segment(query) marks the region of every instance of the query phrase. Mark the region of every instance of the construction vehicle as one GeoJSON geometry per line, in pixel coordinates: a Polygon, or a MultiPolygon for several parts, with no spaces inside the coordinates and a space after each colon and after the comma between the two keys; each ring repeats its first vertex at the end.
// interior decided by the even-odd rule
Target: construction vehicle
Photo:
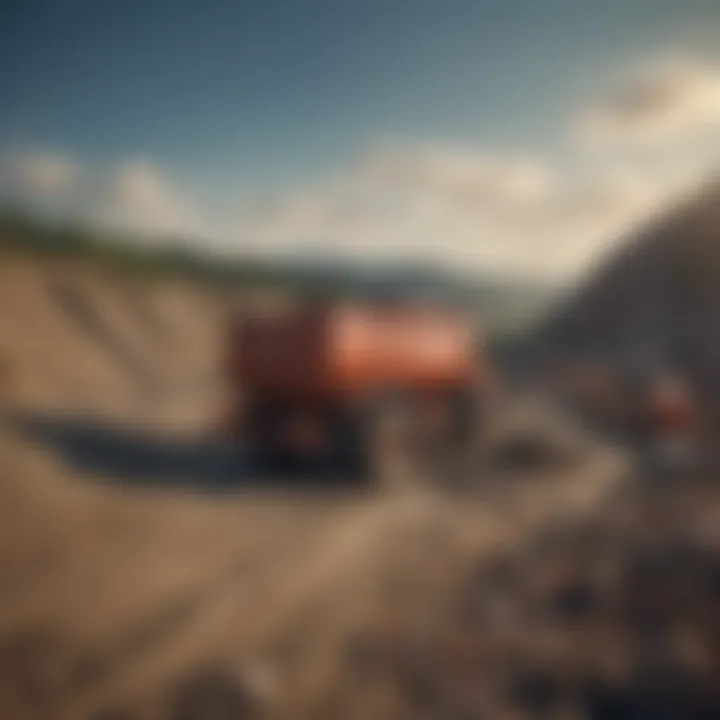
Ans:
{"type": "Polygon", "coordinates": [[[654,467],[658,470],[679,472],[691,470],[698,459],[699,424],[700,420],[696,399],[689,384],[680,375],[667,373],[658,375],[650,379],[646,391],[645,401],[643,406],[646,444],[652,458],[654,467]]]}
{"type": "Polygon", "coordinates": [[[476,431],[479,409],[479,395],[488,372],[478,361],[477,338],[470,321],[456,311],[434,307],[373,304],[366,302],[333,302],[266,313],[242,314],[232,322],[228,350],[228,368],[231,387],[231,430],[256,463],[263,465],[307,464],[352,471],[385,482],[390,474],[398,477],[398,467],[428,470],[434,460],[468,448],[476,431]]]}

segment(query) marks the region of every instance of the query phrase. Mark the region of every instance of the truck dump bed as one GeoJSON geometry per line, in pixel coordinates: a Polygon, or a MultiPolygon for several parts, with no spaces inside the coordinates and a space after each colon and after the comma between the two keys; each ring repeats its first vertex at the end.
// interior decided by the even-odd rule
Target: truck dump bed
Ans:
{"type": "Polygon", "coordinates": [[[238,318],[233,330],[230,345],[230,370],[233,378],[245,389],[269,392],[293,392],[334,394],[347,393],[385,386],[443,386],[466,383],[474,370],[474,341],[470,325],[455,315],[425,308],[387,308],[352,305],[341,305],[318,309],[303,309],[272,315],[254,315],[238,318]]]}

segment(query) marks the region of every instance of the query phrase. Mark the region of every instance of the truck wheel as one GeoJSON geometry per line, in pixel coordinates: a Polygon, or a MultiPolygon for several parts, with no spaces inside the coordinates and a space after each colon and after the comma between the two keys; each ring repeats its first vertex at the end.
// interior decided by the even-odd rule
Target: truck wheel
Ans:
{"type": "Polygon", "coordinates": [[[356,413],[344,411],[333,416],[330,421],[330,444],[328,461],[332,471],[347,479],[356,480],[367,476],[367,464],[364,449],[363,418],[356,413]]]}
{"type": "Polygon", "coordinates": [[[440,421],[431,421],[422,423],[421,436],[417,444],[422,457],[422,470],[429,483],[445,488],[462,487],[472,469],[474,452],[478,441],[477,405],[474,397],[467,391],[457,391],[438,401],[443,403],[444,409],[440,421]]]}
{"type": "Polygon", "coordinates": [[[393,492],[406,489],[418,483],[419,466],[415,443],[413,408],[408,398],[394,394],[375,403],[366,422],[366,462],[368,474],[374,486],[384,491],[393,492]]]}
{"type": "Polygon", "coordinates": [[[244,424],[243,445],[250,466],[256,471],[261,473],[274,472],[282,467],[282,459],[279,454],[276,441],[278,425],[280,421],[278,409],[267,403],[257,402],[248,404],[246,408],[244,424]]]}
{"type": "Polygon", "coordinates": [[[449,442],[451,446],[451,460],[453,477],[456,484],[464,486],[472,480],[472,475],[478,471],[476,465],[479,458],[479,451],[482,429],[482,415],[483,411],[481,399],[474,387],[458,393],[453,400],[453,425],[449,442]]]}

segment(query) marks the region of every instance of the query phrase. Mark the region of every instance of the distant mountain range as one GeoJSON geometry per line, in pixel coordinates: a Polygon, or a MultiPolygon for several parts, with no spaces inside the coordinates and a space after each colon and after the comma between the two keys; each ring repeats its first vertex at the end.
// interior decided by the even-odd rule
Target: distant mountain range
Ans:
{"type": "Polygon", "coordinates": [[[0,250],[75,258],[101,265],[121,274],[141,275],[146,277],[180,276],[209,285],[228,287],[240,287],[249,284],[278,287],[308,295],[314,294],[372,299],[421,299],[459,305],[475,314],[484,327],[503,329],[523,324],[543,307],[554,293],[553,288],[518,278],[455,272],[427,262],[400,261],[374,262],[345,261],[316,255],[300,255],[271,258],[208,255],[196,249],[196,245],[170,240],[160,243],[141,243],[138,238],[103,237],[85,228],[48,226],[23,216],[10,213],[0,214],[0,250]]]}

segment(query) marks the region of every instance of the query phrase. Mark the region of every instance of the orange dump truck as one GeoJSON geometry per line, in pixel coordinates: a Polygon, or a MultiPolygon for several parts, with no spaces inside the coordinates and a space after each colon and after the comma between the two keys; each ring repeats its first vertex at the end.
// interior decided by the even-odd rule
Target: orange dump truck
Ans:
{"type": "Polygon", "coordinates": [[[262,461],[283,458],[332,461],[356,468],[371,468],[381,440],[395,433],[396,445],[408,449],[411,436],[416,444],[441,438],[456,443],[470,436],[477,411],[479,368],[476,356],[476,339],[471,323],[456,313],[433,308],[376,306],[369,304],[329,304],[323,307],[300,308],[284,312],[239,316],[230,331],[228,369],[234,395],[232,428],[253,456],[262,461]]]}

